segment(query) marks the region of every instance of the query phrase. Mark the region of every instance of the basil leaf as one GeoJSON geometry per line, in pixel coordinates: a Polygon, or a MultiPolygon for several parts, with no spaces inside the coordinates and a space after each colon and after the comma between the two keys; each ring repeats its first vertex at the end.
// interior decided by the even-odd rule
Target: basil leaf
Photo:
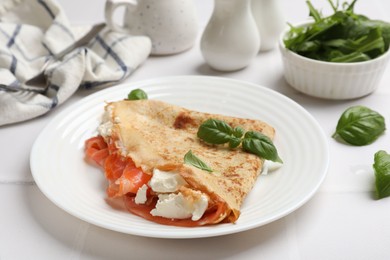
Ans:
{"type": "Polygon", "coordinates": [[[233,137],[234,138],[230,139],[229,143],[229,147],[233,149],[234,148],[238,147],[241,143],[241,138],[233,137]]]}
{"type": "Polygon", "coordinates": [[[245,131],[242,127],[238,126],[234,128],[233,131],[233,135],[238,138],[240,138],[244,135],[245,131]]]}
{"type": "Polygon", "coordinates": [[[282,161],[278,154],[277,150],[273,143],[271,139],[260,132],[248,131],[245,135],[243,140],[242,142],[242,146],[245,151],[249,152],[267,160],[269,160],[282,163],[282,161]]]}
{"type": "Polygon", "coordinates": [[[354,106],[347,109],[341,116],[338,122],[335,133],[331,136],[336,139],[341,139],[350,144],[357,146],[361,146],[369,144],[376,140],[386,129],[384,117],[375,111],[363,106],[354,106]]]}
{"type": "Polygon", "coordinates": [[[208,143],[215,144],[223,144],[229,142],[232,137],[233,130],[232,127],[223,121],[215,119],[207,119],[199,128],[197,134],[197,136],[203,140],[208,143]]]}
{"type": "Polygon", "coordinates": [[[135,89],[131,91],[128,95],[128,100],[141,100],[148,99],[148,95],[147,97],[146,91],[145,93],[142,89],[135,89]]]}
{"type": "Polygon", "coordinates": [[[185,154],[184,159],[184,163],[187,164],[191,165],[202,170],[209,171],[207,172],[211,172],[213,171],[209,166],[196,156],[193,154],[191,150],[190,150],[185,154]]]}
{"type": "Polygon", "coordinates": [[[244,128],[238,127],[233,128],[222,120],[212,119],[207,119],[199,128],[197,134],[198,137],[208,143],[215,144],[222,144],[229,143],[229,148],[237,148],[242,142],[242,147],[244,151],[254,154],[264,159],[282,163],[281,159],[278,155],[277,151],[271,139],[259,132],[251,131],[245,132],[244,128]],[[241,137],[244,135],[244,138],[241,137]]]}
{"type": "Polygon", "coordinates": [[[371,59],[369,56],[363,53],[359,52],[352,52],[354,53],[346,54],[347,55],[342,54],[337,56],[338,57],[332,58],[330,54],[329,56],[329,61],[334,62],[352,62],[367,61],[371,59]]]}
{"type": "Polygon", "coordinates": [[[379,199],[384,198],[390,196],[390,156],[387,152],[383,151],[379,151],[375,154],[374,159],[374,163],[373,167],[375,171],[375,182],[377,198],[379,199]]]}
{"type": "Polygon", "coordinates": [[[309,15],[314,18],[315,21],[317,22],[321,21],[321,16],[319,12],[314,8],[310,1],[307,1],[308,6],[310,11],[309,15]]]}
{"type": "Polygon", "coordinates": [[[312,59],[335,62],[359,62],[373,59],[383,54],[389,49],[390,41],[390,23],[380,21],[372,20],[362,15],[354,13],[354,7],[357,0],[353,0],[350,4],[346,2],[340,6],[338,0],[335,4],[333,0],[328,1],[333,10],[333,14],[325,17],[313,6],[310,0],[306,1],[309,11],[310,16],[314,17],[314,22],[305,26],[297,28],[292,27],[284,39],[286,48],[298,54],[312,59]]]}

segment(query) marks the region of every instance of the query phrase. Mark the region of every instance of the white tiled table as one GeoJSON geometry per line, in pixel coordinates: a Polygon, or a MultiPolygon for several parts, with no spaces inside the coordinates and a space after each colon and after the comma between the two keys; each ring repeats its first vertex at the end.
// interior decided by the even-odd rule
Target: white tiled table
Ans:
{"type": "MultiPolygon", "coordinates": [[[[70,100],[47,115],[30,121],[0,128],[0,260],[17,259],[227,259],[374,259],[381,260],[390,259],[389,247],[390,239],[390,198],[377,201],[373,199],[373,154],[381,148],[390,152],[390,135],[386,134],[373,144],[363,147],[351,147],[337,143],[331,137],[340,114],[349,106],[358,104],[367,106],[380,112],[390,123],[390,65],[387,70],[378,90],[370,96],[350,101],[325,101],[308,97],[297,92],[287,85],[283,79],[281,62],[278,50],[262,53],[244,70],[230,73],[222,73],[210,70],[204,62],[199,49],[200,36],[192,50],[177,55],[162,57],[150,57],[127,81],[135,81],[173,75],[213,75],[249,81],[268,87],[284,94],[301,104],[317,119],[328,137],[330,148],[330,165],[328,175],[320,189],[310,201],[296,211],[281,219],[259,228],[244,232],[220,237],[183,240],[158,239],[132,236],[103,229],[82,221],[68,214],[56,206],[44,196],[35,184],[29,168],[29,154],[34,140],[47,123],[65,108],[92,92],[79,91],[70,100]]],[[[104,0],[94,0],[93,7],[88,6],[93,1],[59,0],[73,24],[88,24],[103,20],[104,0]]],[[[386,0],[359,1],[357,5],[357,11],[378,19],[390,21],[390,3],[386,0]]],[[[304,19],[308,12],[303,0],[283,0],[283,8],[289,21],[294,22],[304,19]]],[[[194,0],[198,8],[201,32],[205,26],[212,11],[212,0],[194,0]]],[[[317,6],[327,6],[327,0],[312,1],[317,6]]]]}

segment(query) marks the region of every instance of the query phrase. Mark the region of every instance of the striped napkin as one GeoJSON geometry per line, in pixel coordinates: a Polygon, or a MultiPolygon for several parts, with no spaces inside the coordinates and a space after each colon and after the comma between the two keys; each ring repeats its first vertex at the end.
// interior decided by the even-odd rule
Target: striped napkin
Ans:
{"type": "Polygon", "coordinates": [[[25,81],[40,73],[47,60],[69,46],[83,35],[90,28],[80,27],[72,27],[64,12],[55,0],[0,0],[0,126],[30,119],[44,114],[64,102],[79,88],[92,88],[109,86],[127,78],[149,56],[151,49],[151,42],[149,38],[144,36],[133,36],[114,32],[104,28],[87,46],[78,48],[68,54],[61,60],[54,61],[44,70],[49,82],[49,86],[45,92],[26,90],[25,81]]]}

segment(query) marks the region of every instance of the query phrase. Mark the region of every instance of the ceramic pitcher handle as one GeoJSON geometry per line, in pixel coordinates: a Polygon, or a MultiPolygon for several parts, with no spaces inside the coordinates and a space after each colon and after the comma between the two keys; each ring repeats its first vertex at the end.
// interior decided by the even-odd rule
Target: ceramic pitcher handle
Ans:
{"type": "Polygon", "coordinates": [[[106,22],[109,28],[115,31],[120,32],[129,33],[129,32],[125,27],[121,26],[114,22],[113,17],[115,10],[119,7],[123,6],[129,8],[131,9],[129,10],[135,10],[137,6],[137,1],[135,0],[108,0],[106,1],[105,12],[105,16],[106,22]]]}

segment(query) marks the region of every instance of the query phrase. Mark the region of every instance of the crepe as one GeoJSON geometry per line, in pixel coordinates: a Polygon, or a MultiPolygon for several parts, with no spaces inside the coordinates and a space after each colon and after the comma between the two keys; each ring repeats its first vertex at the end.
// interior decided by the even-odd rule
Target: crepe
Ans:
{"type": "MultiPolygon", "coordinates": [[[[241,126],[246,130],[258,131],[273,139],[275,132],[274,128],[264,122],[257,120],[237,118],[228,116],[205,113],[190,110],[156,100],[140,100],[134,101],[125,100],[106,104],[105,118],[100,128],[100,132],[108,146],[113,146],[123,158],[131,158],[137,168],[141,169],[145,174],[152,176],[155,169],[177,173],[187,182],[179,192],[184,192],[188,189],[206,194],[209,201],[208,211],[212,211],[210,205],[214,206],[217,215],[211,219],[204,215],[200,221],[195,221],[196,225],[213,224],[224,222],[235,222],[240,214],[240,209],[246,196],[252,189],[261,171],[264,160],[255,155],[245,152],[241,149],[231,149],[226,145],[211,145],[204,142],[197,137],[199,126],[206,120],[211,118],[225,121],[232,127],[241,126]],[[183,157],[190,150],[214,171],[209,172],[184,163],[183,157]]],[[[146,216],[147,219],[165,224],[161,217],[146,216]]],[[[129,210],[136,214],[145,217],[137,210],[129,210]]],[[[177,221],[171,225],[180,225],[180,221],[177,221]]],[[[129,196],[125,197],[125,201],[129,202],[129,196]]],[[[135,202],[129,203],[134,206],[135,202]]]]}

